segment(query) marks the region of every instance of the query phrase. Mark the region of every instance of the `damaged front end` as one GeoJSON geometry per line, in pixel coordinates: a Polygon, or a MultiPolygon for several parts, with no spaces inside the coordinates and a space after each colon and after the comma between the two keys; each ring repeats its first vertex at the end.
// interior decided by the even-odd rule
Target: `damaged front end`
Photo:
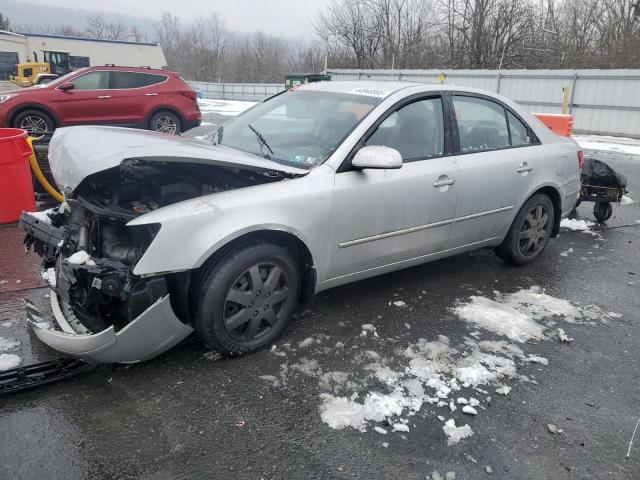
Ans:
{"type": "Polygon", "coordinates": [[[89,175],[72,192],[66,191],[66,202],[48,212],[23,213],[20,222],[26,233],[25,244],[43,258],[43,276],[51,287],[51,304],[55,325],[46,322],[33,304],[27,304],[28,319],[39,339],[53,348],[68,355],[102,363],[130,363],[150,359],[173,347],[192,332],[189,302],[189,272],[177,272],[143,277],[133,273],[136,264],[161,230],[161,224],[130,226],[128,222],[151,211],[186,200],[227,190],[252,186],[282,179],[270,171],[261,172],[182,161],[133,159],[123,161],[117,166],[89,175]]]}

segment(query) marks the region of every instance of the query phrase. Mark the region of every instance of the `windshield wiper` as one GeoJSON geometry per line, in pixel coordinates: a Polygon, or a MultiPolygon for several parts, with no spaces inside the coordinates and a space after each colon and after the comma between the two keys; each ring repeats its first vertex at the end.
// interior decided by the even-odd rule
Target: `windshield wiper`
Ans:
{"type": "Polygon", "coordinates": [[[263,147],[266,147],[273,156],[274,152],[260,132],[252,126],[253,125],[248,124],[248,128],[250,128],[254,133],[256,135],[261,152],[261,155],[265,158],[269,159],[269,155],[265,155],[264,152],[263,147]]]}
{"type": "Polygon", "coordinates": [[[213,144],[220,145],[222,140],[223,134],[224,126],[220,126],[214,133],[214,136],[212,136],[212,144],[215,136],[215,143],[213,144]]]}

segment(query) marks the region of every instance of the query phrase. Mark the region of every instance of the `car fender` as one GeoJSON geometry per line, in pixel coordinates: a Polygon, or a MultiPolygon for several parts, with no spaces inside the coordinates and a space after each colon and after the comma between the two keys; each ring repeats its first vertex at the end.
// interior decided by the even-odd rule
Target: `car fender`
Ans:
{"type": "Polygon", "coordinates": [[[281,231],[295,236],[306,246],[312,256],[320,279],[327,270],[330,248],[329,236],[334,176],[335,172],[327,166],[320,166],[306,176],[218,193],[185,201],[164,207],[133,220],[127,225],[161,224],[158,233],[134,268],[134,275],[151,275],[197,268],[218,250],[241,236],[258,231],[281,231]]]}
{"type": "Polygon", "coordinates": [[[8,125],[11,125],[15,117],[20,111],[32,109],[41,110],[48,114],[54,121],[56,127],[63,126],[58,115],[52,110],[47,106],[41,103],[37,102],[29,101],[29,103],[20,104],[13,107],[9,112],[7,117],[8,119],[8,125]]]}

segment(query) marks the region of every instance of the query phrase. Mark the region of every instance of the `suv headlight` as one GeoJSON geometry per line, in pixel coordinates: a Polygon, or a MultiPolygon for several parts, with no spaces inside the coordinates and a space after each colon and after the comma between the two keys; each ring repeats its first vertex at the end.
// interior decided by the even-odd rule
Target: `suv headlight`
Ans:
{"type": "Polygon", "coordinates": [[[0,95],[0,104],[6,101],[11,98],[15,97],[19,94],[2,94],[4,95],[0,95]]]}

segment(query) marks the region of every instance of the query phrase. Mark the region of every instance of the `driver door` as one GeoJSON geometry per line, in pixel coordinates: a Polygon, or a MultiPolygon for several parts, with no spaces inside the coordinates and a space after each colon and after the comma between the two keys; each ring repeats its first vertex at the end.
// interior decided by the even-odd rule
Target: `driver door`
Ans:
{"type": "Polygon", "coordinates": [[[75,88],[64,91],[60,90],[59,96],[60,108],[60,114],[63,124],[67,125],[112,123],[113,117],[112,92],[109,88],[109,71],[94,70],[78,76],[70,80],[75,88]]]}
{"type": "Polygon", "coordinates": [[[403,166],[399,169],[375,169],[355,170],[351,168],[336,174],[332,220],[330,277],[335,279],[369,271],[373,274],[395,269],[395,264],[439,252],[445,248],[451,232],[458,194],[458,169],[454,159],[450,154],[451,144],[443,112],[443,103],[440,95],[414,99],[391,109],[373,133],[363,139],[363,145],[382,145],[397,149],[403,158],[403,166]]]}

